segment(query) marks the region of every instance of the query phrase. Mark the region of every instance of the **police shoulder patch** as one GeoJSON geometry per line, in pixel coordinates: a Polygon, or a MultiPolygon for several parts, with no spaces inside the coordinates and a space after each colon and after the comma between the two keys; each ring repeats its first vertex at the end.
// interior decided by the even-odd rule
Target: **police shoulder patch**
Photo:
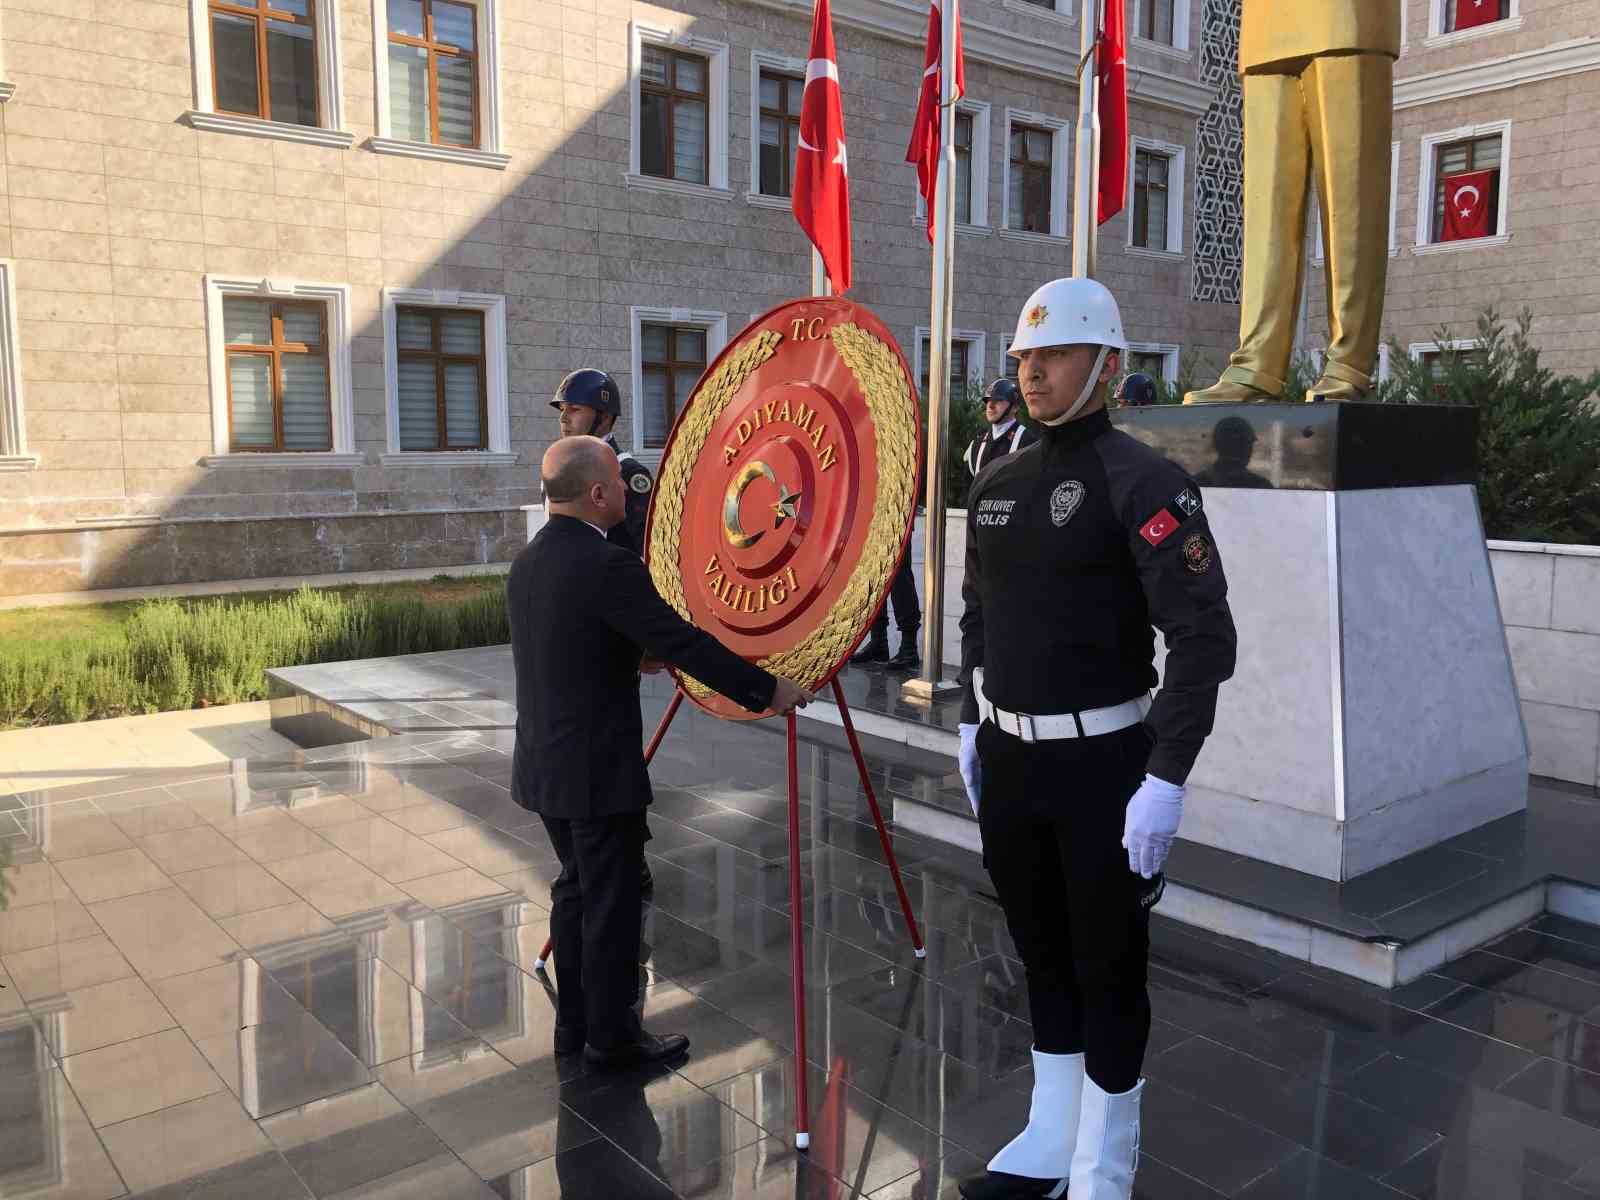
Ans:
{"type": "Polygon", "coordinates": [[[632,475],[629,480],[629,487],[636,493],[643,494],[651,491],[653,484],[651,477],[647,472],[641,471],[632,475]]]}
{"type": "Polygon", "coordinates": [[[1211,568],[1214,556],[1210,540],[1203,534],[1197,532],[1190,535],[1183,543],[1182,552],[1185,565],[1189,571],[1195,574],[1204,574],[1211,568]]]}
{"type": "Polygon", "coordinates": [[[1175,497],[1174,502],[1175,507],[1184,514],[1185,518],[1191,517],[1200,511],[1203,502],[1197,490],[1191,487],[1187,487],[1175,497]]]}

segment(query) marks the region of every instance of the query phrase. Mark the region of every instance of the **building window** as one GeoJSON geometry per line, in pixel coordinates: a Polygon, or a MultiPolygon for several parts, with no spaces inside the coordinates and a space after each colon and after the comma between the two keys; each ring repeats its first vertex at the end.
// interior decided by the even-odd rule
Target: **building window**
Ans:
{"type": "Polygon", "coordinates": [[[1008,228],[1015,230],[1047,234],[1052,233],[1052,186],[1054,138],[1050,130],[1029,125],[1015,124],[1010,127],[1008,181],[1008,228]]]}
{"type": "Polygon", "coordinates": [[[1122,363],[1122,369],[1125,374],[1143,373],[1155,380],[1171,383],[1176,379],[1179,368],[1180,348],[1175,344],[1130,342],[1122,363]]]}
{"type": "MultiPolygon", "coordinates": [[[[948,376],[951,403],[961,403],[966,399],[971,388],[981,385],[984,370],[987,336],[980,330],[952,330],[948,376]]],[[[929,328],[919,326],[915,332],[918,350],[914,365],[923,398],[928,396],[931,349],[929,328]]]]}
{"type": "Polygon", "coordinates": [[[1141,148],[1135,151],[1132,223],[1132,244],[1145,249],[1168,250],[1169,173],[1171,161],[1168,155],[1141,148]]]}
{"type": "Polygon", "coordinates": [[[1002,342],[1001,363],[1004,377],[1014,381],[1019,380],[1020,360],[1009,353],[1011,343],[1014,339],[1008,335],[1002,342]]]}
{"type": "Polygon", "coordinates": [[[1175,0],[1139,0],[1140,6],[1138,37],[1164,45],[1174,45],[1175,13],[1175,0]]]}
{"type": "Polygon", "coordinates": [[[209,9],[213,98],[216,111],[311,127],[319,126],[314,0],[210,0],[209,9]]]}
{"type": "Polygon", "coordinates": [[[953,133],[956,164],[955,171],[955,221],[960,224],[973,224],[973,175],[974,115],[970,112],[957,111],[953,133]]]}
{"type": "Polygon", "coordinates": [[[1434,178],[1433,213],[1430,240],[1437,243],[1498,235],[1502,153],[1502,135],[1494,134],[1439,145],[1434,148],[1434,178]]]}
{"type": "Polygon", "coordinates": [[[804,78],[762,70],[759,76],[759,194],[782,197],[790,196],[799,133],[800,109],[804,86],[804,78]]]}
{"type": "Polygon", "coordinates": [[[1127,355],[1126,365],[1128,373],[1142,373],[1154,379],[1165,379],[1165,356],[1160,353],[1130,350],[1127,355]]]}
{"type": "Polygon", "coordinates": [[[1511,0],[1444,0],[1444,8],[1442,16],[1442,33],[1449,33],[1485,25],[1508,19],[1511,15],[1511,0]]]}
{"type": "Polygon", "coordinates": [[[641,52],[639,138],[640,168],[641,174],[688,183],[707,184],[711,142],[708,117],[709,63],[705,57],[646,43],[641,52]]]}
{"type": "Polygon", "coordinates": [[[473,5],[446,0],[387,0],[387,63],[391,136],[408,141],[469,148],[479,146],[478,51],[477,14],[473,5]]]}
{"type": "Polygon", "coordinates": [[[707,329],[652,323],[644,323],[640,326],[642,410],[641,444],[647,450],[663,448],[672,426],[707,364],[707,329]]]}
{"type": "Polygon", "coordinates": [[[27,452],[21,376],[17,318],[15,304],[15,266],[11,260],[0,260],[0,471],[29,469],[37,464],[37,458],[27,452]]]}
{"type": "Polygon", "coordinates": [[[230,452],[289,451],[331,451],[333,447],[326,304],[229,296],[223,300],[230,452]]]}
{"type": "MultiPolygon", "coordinates": [[[[958,104],[953,134],[956,161],[954,202],[956,224],[980,232],[988,227],[987,197],[989,174],[987,150],[989,143],[989,106],[985,103],[962,100],[958,104]]],[[[927,204],[918,189],[915,202],[915,224],[926,225],[927,204]]]]}
{"type": "Polygon", "coordinates": [[[400,450],[408,451],[482,450],[487,448],[487,397],[484,314],[477,310],[399,307],[396,312],[397,398],[400,450]]]}

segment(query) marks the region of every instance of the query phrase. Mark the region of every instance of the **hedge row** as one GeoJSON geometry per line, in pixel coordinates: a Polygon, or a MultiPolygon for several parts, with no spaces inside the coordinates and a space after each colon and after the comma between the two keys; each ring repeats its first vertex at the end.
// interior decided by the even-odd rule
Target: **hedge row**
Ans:
{"type": "Polygon", "coordinates": [[[443,603],[360,593],[322,592],[304,588],[288,596],[265,599],[155,600],[139,605],[125,628],[125,639],[86,635],[32,647],[22,638],[0,647],[0,728],[54,724],[262,699],[266,696],[265,670],[274,667],[494,645],[510,640],[503,595],[496,589],[461,601],[443,603]]]}

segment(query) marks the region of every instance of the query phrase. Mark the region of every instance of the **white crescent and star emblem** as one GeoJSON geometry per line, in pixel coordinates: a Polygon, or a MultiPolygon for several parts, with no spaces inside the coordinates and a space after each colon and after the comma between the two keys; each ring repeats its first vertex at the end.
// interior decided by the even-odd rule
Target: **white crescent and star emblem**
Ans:
{"type": "MultiPolygon", "coordinates": [[[[803,92],[816,80],[831,80],[835,86],[839,86],[839,79],[836,65],[832,60],[817,58],[808,60],[803,92]]],[[[844,175],[848,176],[848,167],[846,147],[844,139],[836,138],[836,152],[831,164],[842,166],[844,175]]],[[[799,150],[820,153],[820,148],[806,141],[803,130],[798,133],[797,140],[799,150]]]]}
{"type": "Polygon", "coordinates": [[[1461,218],[1466,219],[1481,200],[1481,190],[1475,185],[1467,184],[1457,189],[1454,198],[1454,203],[1461,206],[1459,211],[1461,218]],[[1470,201],[1466,198],[1469,191],[1472,197],[1470,201]]]}

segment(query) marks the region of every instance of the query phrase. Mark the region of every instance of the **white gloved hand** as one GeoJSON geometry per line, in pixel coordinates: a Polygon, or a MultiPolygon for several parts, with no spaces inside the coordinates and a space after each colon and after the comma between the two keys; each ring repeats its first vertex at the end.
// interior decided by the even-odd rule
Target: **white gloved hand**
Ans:
{"type": "Polygon", "coordinates": [[[982,771],[976,744],[976,738],[979,726],[975,724],[960,724],[958,728],[960,737],[959,764],[960,771],[974,816],[978,815],[981,790],[982,771]]]}
{"type": "Polygon", "coordinates": [[[1127,850],[1130,871],[1149,879],[1161,871],[1181,821],[1185,789],[1147,774],[1142,784],[1127,805],[1122,845],[1127,850]]]}

